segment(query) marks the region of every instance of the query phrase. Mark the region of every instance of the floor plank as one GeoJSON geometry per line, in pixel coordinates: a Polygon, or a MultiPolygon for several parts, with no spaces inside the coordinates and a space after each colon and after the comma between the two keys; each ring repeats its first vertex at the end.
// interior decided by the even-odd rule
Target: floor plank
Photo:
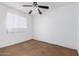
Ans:
{"type": "Polygon", "coordinates": [[[72,49],[66,48],[56,45],[51,44],[44,42],[43,42],[36,40],[32,40],[34,39],[24,42],[14,45],[3,48],[0,49],[0,56],[77,56],[78,55],[77,51],[72,49]]]}

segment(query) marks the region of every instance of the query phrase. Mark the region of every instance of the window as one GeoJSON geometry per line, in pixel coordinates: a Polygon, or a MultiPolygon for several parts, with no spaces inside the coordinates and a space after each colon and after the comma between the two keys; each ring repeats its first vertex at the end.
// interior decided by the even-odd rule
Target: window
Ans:
{"type": "Polygon", "coordinates": [[[26,19],[27,21],[26,17],[21,16],[13,13],[7,13],[6,23],[6,27],[8,31],[9,32],[13,32],[22,31],[26,30],[27,26],[27,22],[26,19]]]}

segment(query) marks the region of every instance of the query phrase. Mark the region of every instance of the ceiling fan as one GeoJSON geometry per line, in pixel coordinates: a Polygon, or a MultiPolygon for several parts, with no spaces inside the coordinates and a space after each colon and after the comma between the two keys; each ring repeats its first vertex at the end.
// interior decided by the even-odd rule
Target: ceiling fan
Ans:
{"type": "Polygon", "coordinates": [[[37,2],[33,2],[33,4],[31,5],[21,5],[24,7],[32,7],[34,8],[30,10],[28,14],[30,14],[34,11],[32,10],[37,10],[39,14],[42,14],[41,10],[38,8],[49,9],[49,6],[38,5],[37,2]]]}

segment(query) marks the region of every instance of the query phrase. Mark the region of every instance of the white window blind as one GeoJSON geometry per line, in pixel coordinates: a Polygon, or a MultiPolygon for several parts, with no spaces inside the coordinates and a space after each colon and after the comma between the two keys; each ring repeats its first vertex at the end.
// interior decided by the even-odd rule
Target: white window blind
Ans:
{"type": "Polygon", "coordinates": [[[6,27],[9,33],[10,32],[22,31],[26,30],[27,26],[27,21],[26,17],[21,16],[13,13],[7,13],[6,26],[6,27]]]}

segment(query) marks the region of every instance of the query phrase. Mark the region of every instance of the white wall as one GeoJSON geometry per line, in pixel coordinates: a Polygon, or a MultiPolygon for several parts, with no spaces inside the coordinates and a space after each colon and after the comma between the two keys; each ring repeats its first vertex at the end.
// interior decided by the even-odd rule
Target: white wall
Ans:
{"type": "Polygon", "coordinates": [[[0,48],[3,47],[11,45],[17,43],[28,40],[32,38],[32,18],[31,20],[32,17],[28,15],[27,14],[15,9],[8,7],[4,6],[6,5],[1,5],[0,3],[0,48]],[[28,28],[26,30],[26,32],[10,33],[8,33],[5,26],[6,25],[5,21],[6,23],[6,16],[8,12],[16,13],[22,16],[27,17],[28,20],[27,21],[28,26],[27,24],[28,28]]]}
{"type": "Polygon", "coordinates": [[[78,54],[79,52],[79,3],[77,3],[77,11],[76,9],[77,15],[77,44],[78,54]]]}
{"type": "Polygon", "coordinates": [[[68,6],[67,4],[63,6],[63,5],[57,8],[58,7],[54,8],[52,9],[54,10],[49,10],[51,11],[43,15],[39,15],[41,16],[37,15],[34,19],[34,38],[38,40],[44,41],[50,43],[59,45],[64,46],[70,48],[76,49],[77,47],[76,42],[77,44],[77,40],[76,36],[77,36],[76,32],[77,28],[76,30],[77,26],[76,21],[76,12],[75,14],[76,10],[76,6],[75,3],[70,3],[68,6]]]}

